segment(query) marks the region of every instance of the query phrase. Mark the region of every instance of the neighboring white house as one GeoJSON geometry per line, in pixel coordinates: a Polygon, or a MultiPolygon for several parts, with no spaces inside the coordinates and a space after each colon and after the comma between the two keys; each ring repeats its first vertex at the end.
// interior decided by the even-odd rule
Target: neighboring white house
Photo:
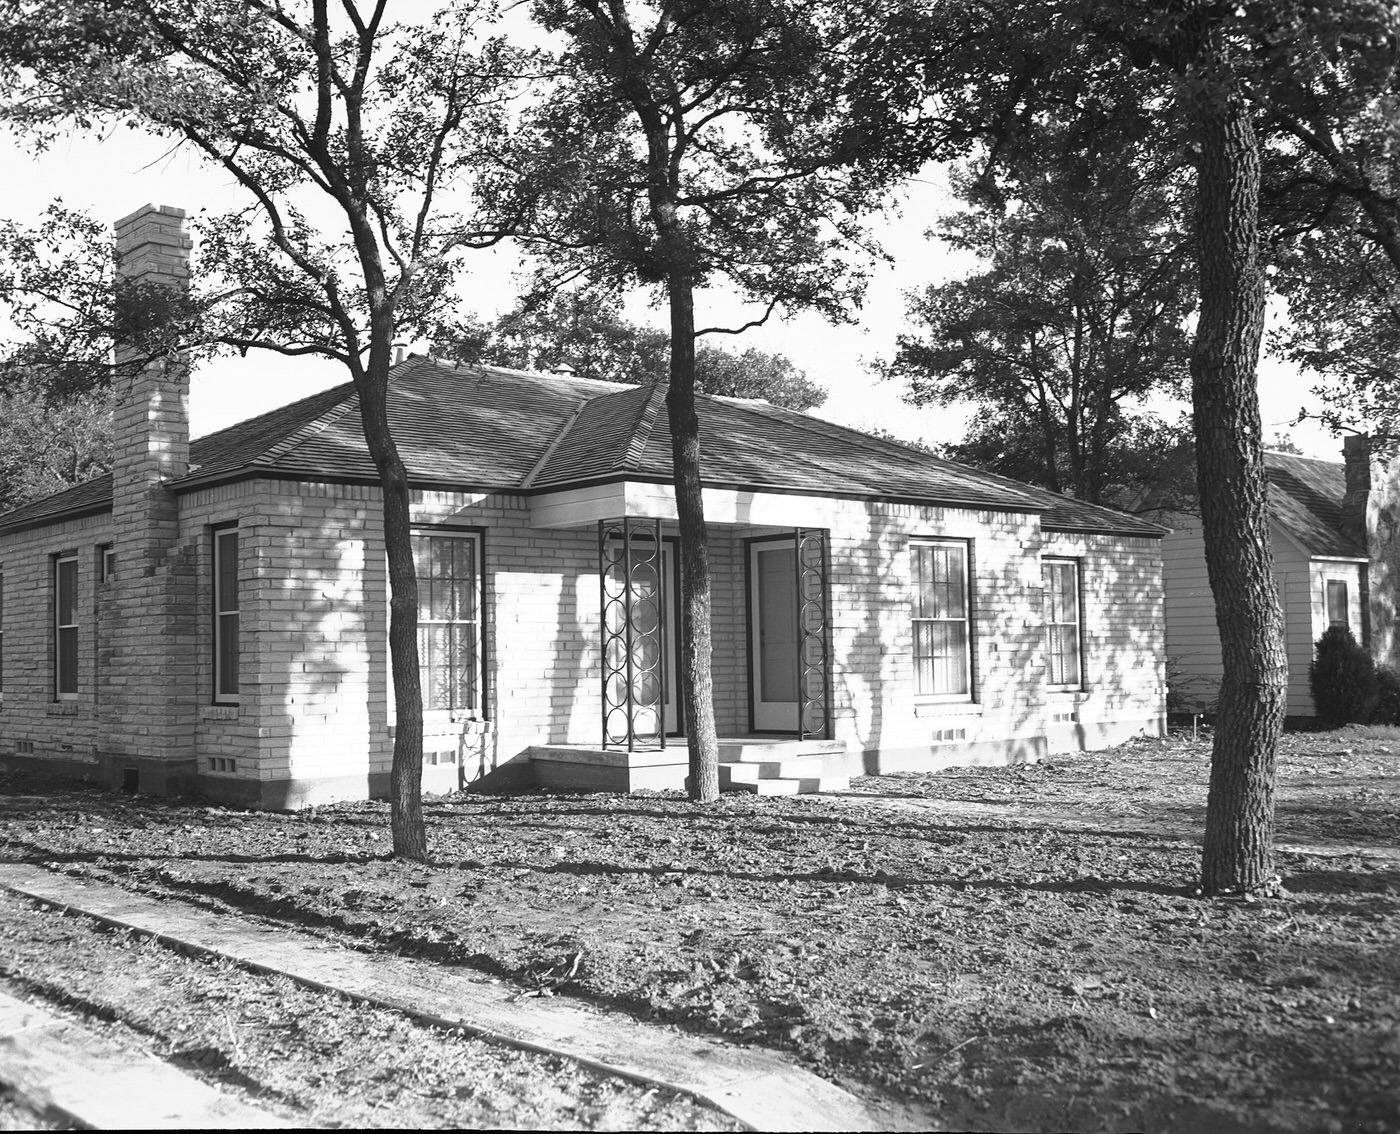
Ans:
{"type": "MultiPolygon", "coordinates": [[[[1393,660],[1393,604],[1383,580],[1396,577],[1386,561],[1394,555],[1377,544],[1377,519],[1388,482],[1372,468],[1363,438],[1349,438],[1347,447],[1351,484],[1347,464],[1270,451],[1265,454],[1276,577],[1284,612],[1289,676],[1286,714],[1297,719],[1316,716],[1307,676],[1317,640],[1330,625],[1345,626],[1382,661],[1393,660]]],[[[1212,711],[1222,674],[1221,651],[1198,517],[1174,512],[1159,517],[1174,530],[1163,542],[1167,654],[1173,689],[1185,709],[1212,711]]]]}
{"type": "MultiPolygon", "coordinates": [[[[114,473],[0,517],[0,761],[87,775],[143,792],[197,791],[215,800],[280,807],[385,793],[394,725],[387,650],[386,575],[380,497],[352,386],[338,387],[190,443],[187,434],[187,375],[177,364],[152,366],[121,392],[114,473]]],[[[754,764],[752,746],[729,745],[725,783],[820,788],[856,772],[1019,760],[1163,731],[1162,529],[761,402],[701,397],[704,498],[712,583],[715,707],[721,735],[793,742],[806,756],[754,764]]],[[[412,481],[425,710],[425,789],[446,791],[478,780],[617,788],[681,786],[686,760],[676,687],[678,558],[664,390],[409,359],[393,371],[389,416],[412,481]]],[[[178,283],[188,242],[179,210],[146,209],[118,224],[125,270],[178,283]]]]}

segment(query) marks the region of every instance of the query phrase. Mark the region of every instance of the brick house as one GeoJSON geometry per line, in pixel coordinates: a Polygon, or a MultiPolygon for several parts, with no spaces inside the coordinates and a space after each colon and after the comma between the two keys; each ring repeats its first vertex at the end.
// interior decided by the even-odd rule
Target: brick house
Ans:
{"type": "MultiPolygon", "coordinates": [[[[1316,642],[1330,625],[1344,626],[1371,651],[1378,662],[1400,666],[1400,644],[1396,631],[1396,581],[1400,557],[1399,468],[1389,470],[1373,459],[1365,436],[1347,437],[1342,461],[1329,461],[1272,451],[1265,452],[1275,576],[1283,608],[1289,673],[1286,715],[1300,721],[1317,716],[1308,681],[1316,642]]],[[[1173,529],[1163,542],[1167,653],[1183,710],[1213,711],[1222,671],[1221,650],[1198,516],[1164,511],[1158,518],[1173,529]]]]}
{"type": "MultiPolygon", "coordinates": [[[[725,745],[722,782],[764,791],[831,786],[850,773],[1020,760],[1162,731],[1164,684],[1160,528],[761,402],[701,398],[706,521],[712,568],[715,708],[725,745]]],[[[145,792],[196,791],[215,800],[281,807],[385,792],[394,730],[387,658],[386,571],[377,478],[363,443],[355,390],[342,385],[192,442],[187,439],[187,376],[175,365],[150,367],[121,392],[113,473],[0,517],[0,761],[60,768],[145,792]]],[[[661,390],[407,358],[393,371],[390,418],[412,480],[425,714],[425,791],[484,780],[617,789],[681,786],[686,760],[676,686],[677,533],[661,390]]],[[[181,279],[188,242],[179,210],[146,208],[117,225],[123,269],[181,279]]]]}

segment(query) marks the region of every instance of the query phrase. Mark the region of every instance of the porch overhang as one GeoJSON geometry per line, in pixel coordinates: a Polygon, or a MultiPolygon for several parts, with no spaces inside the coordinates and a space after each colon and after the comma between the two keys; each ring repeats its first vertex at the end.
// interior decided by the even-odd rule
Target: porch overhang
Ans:
{"type": "MultiPolygon", "coordinates": [[[[670,484],[625,480],[549,492],[530,498],[531,526],[541,528],[564,528],[583,527],[619,517],[676,521],[677,517],[674,490],[670,484]]],[[[706,523],[790,529],[801,526],[819,527],[827,525],[831,514],[831,500],[823,497],[752,490],[704,487],[702,491],[706,523]]]]}

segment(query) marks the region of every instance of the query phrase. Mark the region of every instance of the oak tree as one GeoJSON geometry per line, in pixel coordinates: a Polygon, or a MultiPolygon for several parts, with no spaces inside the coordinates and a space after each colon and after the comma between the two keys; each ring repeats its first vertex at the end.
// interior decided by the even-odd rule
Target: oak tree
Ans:
{"type": "Polygon", "coordinates": [[[682,703],[688,731],[691,797],[708,801],[718,795],[718,766],[711,677],[710,576],[702,495],[702,422],[697,410],[697,340],[706,334],[735,333],[766,321],[775,311],[812,307],[840,320],[849,317],[869,251],[857,218],[881,199],[883,170],[845,131],[843,91],[862,25],[858,6],[789,0],[647,0],[535,0],[534,15],[563,45],[555,64],[560,81],[522,125],[517,159],[489,180],[501,200],[529,202],[522,232],[549,255],[548,273],[608,288],[646,286],[659,292],[670,319],[667,395],[682,568],[682,703]],[[695,298],[720,287],[752,304],[752,316],[728,325],[697,325],[695,298]]]}
{"type": "Polygon", "coordinates": [[[387,396],[395,340],[425,337],[453,300],[452,286],[468,252],[501,237],[474,227],[453,189],[482,163],[481,148],[492,144],[523,59],[491,32],[495,13],[489,5],[453,4],[422,25],[393,23],[386,0],[82,0],[61,6],[26,0],[4,0],[0,39],[0,102],[8,122],[42,144],[61,129],[131,124],[193,151],[244,191],[245,207],[202,220],[194,319],[172,320],[184,348],[267,349],[289,356],[320,355],[342,363],[357,390],[366,443],[380,479],[389,580],[389,646],[396,722],[391,777],[391,820],[395,854],[420,861],[428,855],[421,803],[422,704],[417,646],[417,592],[410,536],[409,481],[388,423],[387,396]]]}

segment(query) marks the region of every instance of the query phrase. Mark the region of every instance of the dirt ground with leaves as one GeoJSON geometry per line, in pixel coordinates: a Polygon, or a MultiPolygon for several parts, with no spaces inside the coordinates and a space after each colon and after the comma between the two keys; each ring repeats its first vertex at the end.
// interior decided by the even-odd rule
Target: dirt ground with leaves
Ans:
{"type": "Polygon", "coordinates": [[[1284,1131],[1391,1131],[1400,1124],[1400,730],[1358,729],[1286,736],[1280,754],[1279,837],[1285,896],[1261,901],[1205,900],[1194,894],[1208,768],[1209,738],[1147,741],[1031,766],[860,778],[845,795],[770,799],[731,794],[710,807],[663,795],[459,795],[427,804],[433,865],[391,861],[384,804],[349,804],[291,814],[248,813],[11,779],[3,783],[1,855],[128,887],[307,928],[368,950],[392,950],[478,966],[539,995],[577,995],[648,1017],[777,1048],[864,1096],[908,1099],[949,1129],[1284,1131]]]}

